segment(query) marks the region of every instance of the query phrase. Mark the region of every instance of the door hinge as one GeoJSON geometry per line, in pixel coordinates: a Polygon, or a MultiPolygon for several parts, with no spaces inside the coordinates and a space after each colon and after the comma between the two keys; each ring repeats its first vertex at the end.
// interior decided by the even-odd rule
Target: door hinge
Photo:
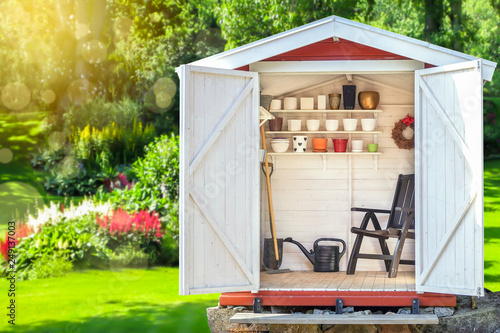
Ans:
{"type": "Polygon", "coordinates": [[[480,72],[481,70],[481,62],[479,61],[477,61],[477,71],[480,72]]]}

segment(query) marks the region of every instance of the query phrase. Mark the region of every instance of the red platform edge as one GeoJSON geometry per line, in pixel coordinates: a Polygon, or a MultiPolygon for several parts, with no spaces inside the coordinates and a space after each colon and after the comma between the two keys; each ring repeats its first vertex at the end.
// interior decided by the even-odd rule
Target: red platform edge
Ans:
{"type": "Polygon", "coordinates": [[[343,306],[372,306],[391,307],[412,306],[412,299],[419,298],[419,304],[424,307],[435,306],[444,306],[449,307],[456,306],[456,299],[455,295],[446,294],[430,293],[419,294],[415,292],[407,291],[300,291],[261,291],[257,293],[245,292],[240,292],[222,293],[219,299],[220,306],[252,306],[255,298],[261,298],[261,302],[262,306],[335,306],[337,299],[343,299],[343,306]]]}

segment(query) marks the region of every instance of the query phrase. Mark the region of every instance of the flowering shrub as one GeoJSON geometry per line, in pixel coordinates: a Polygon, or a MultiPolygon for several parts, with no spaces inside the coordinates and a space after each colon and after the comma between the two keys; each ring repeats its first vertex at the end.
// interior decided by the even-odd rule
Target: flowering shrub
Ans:
{"type": "Polygon", "coordinates": [[[164,233],[161,230],[161,222],[157,213],[144,210],[134,213],[129,213],[121,208],[119,208],[111,212],[111,216],[107,215],[103,216],[96,216],[96,223],[99,227],[100,233],[96,234],[102,245],[114,252],[123,253],[125,249],[135,246],[147,254],[151,264],[158,262],[161,256],[161,239],[164,233]]]}
{"type": "Polygon", "coordinates": [[[18,224],[15,229],[15,231],[6,231],[4,239],[0,239],[0,252],[4,260],[7,261],[9,260],[8,252],[9,248],[9,241],[12,241],[13,238],[16,247],[20,240],[28,236],[34,232],[34,228],[32,226],[25,224],[18,224]]]}
{"type": "Polygon", "coordinates": [[[114,210],[111,217],[107,216],[107,215],[102,218],[97,214],[96,221],[100,228],[108,230],[110,235],[119,237],[121,234],[138,233],[147,238],[154,237],[160,238],[162,235],[161,230],[161,223],[158,215],[154,212],[150,213],[144,210],[137,213],[129,214],[121,208],[114,210]]]}
{"type": "Polygon", "coordinates": [[[134,185],[134,181],[129,182],[129,181],[126,175],[122,173],[119,173],[117,177],[113,180],[112,180],[108,178],[104,180],[104,184],[107,189],[111,192],[115,189],[131,189],[134,185]]]}
{"type": "Polygon", "coordinates": [[[111,208],[111,204],[108,202],[96,202],[90,199],[85,199],[77,204],[71,202],[68,207],[51,202],[49,206],[45,206],[41,209],[38,209],[37,213],[28,217],[26,224],[32,227],[35,231],[39,231],[42,226],[47,223],[54,224],[62,222],[68,219],[80,219],[86,215],[99,214],[106,214],[111,208]]]}

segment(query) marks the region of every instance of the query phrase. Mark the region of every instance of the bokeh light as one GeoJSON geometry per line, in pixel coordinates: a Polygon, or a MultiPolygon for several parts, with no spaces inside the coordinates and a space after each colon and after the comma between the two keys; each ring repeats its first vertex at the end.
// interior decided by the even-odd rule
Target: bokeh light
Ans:
{"type": "Polygon", "coordinates": [[[152,111],[157,113],[161,113],[165,111],[172,106],[175,95],[177,91],[177,87],[174,81],[168,77],[164,77],[157,80],[153,86],[153,92],[155,96],[155,101],[157,108],[148,108],[152,111]]]}
{"type": "Polygon", "coordinates": [[[10,83],[3,87],[1,95],[1,99],[3,104],[8,108],[15,111],[18,111],[24,108],[29,104],[31,97],[31,93],[29,89],[25,84],[18,82],[13,82],[15,83],[10,83]]]}
{"type": "Polygon", "coordinates": [[[6,164],[11,162],[13,158],[13,153],[10,149],[6,148],[1,148],[0,151],[0,163],[6,164]]]}
{"type": "Polygon", "coordinates": [[[80,167],[78,162],[74,157],[70,155],[71,156],[66,156],[61,162],[59,166],[60,170],[59,170],[62,175],[66,178],[73,178],[77,177],[80,171],[80,167]]]}
{"type": "Polygon", "coordinates": [[[132,26],[133,26],[133,22],[130,18],[126,17],[120,17],[114,22],[113,27],[114,35],[113,40],[114,44],[120,43],[119,42],[124,39],[127,39],[131,32],[132,26]]]}
{"type": "Polygon", "coordinates": [[[172,104],[172,98],[168,95],[163,93],[161,94],[156,94],[155,100],[156,104],[159,108],[165,109],[171,106],[172,104]]]}
{"type": "Polygon", "coordinates": [[[77,23],[76,25],[75,34],[76,32],[76,37],[77,39],[81,39],[88,35],[90,33],[90,29],[88,24],[82,23],[77,23]]]}
{"type": "Polygon", "coordinates": [[[58,150],[64,147],[64,146],[66,142],[66,135],[62,132],[58,131],[54,131],[49,135],[48,139],[48,143],[51,150],[58,150]]]}
{"type": "Polygon", "coordinates": [[[91,41],[84,43],[82,47],[82,58],[86,61],[91,64],[96,64],[100,63],[106,59],[107,55],[107,48],[103,43],[98,40],[91,40],[91,41]]]}
{"type": "Polygon", "coordinates": [[[85,79],[78,79],[71,82],[68,86],[67,91],[67,95],[70,102],[76,105],[80,105],[84,104],[89,101],[93,97],[94,85],[89,81],[85,79]]]}
{"type": "Polygon", "coordinates": [[[48,89],[43,92],[42,91],[41,97],[42,101],[47,104],[50,104],[54,102],[56,98],[56,96],[55,92],[49,89],[48,89]]]}

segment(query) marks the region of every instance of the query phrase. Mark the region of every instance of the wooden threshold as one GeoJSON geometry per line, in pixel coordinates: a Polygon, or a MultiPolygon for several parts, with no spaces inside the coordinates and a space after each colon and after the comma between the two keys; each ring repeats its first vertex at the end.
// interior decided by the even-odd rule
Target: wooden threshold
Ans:
{"type": "Polygon", "coordinates": [[[330,314],[279,314],[245,313],[238,313],[230,318],[230,323],[253,324],[439,324],[438,318],[435,314],[403,315],[367,315],[345,314],[340,315],[330,314]]]}
{"type": "Polygon", "coordinates": [[[293,271],[293,272],[277,274],[268,274],[265,272],[261,272],[260,279],[260,290],[266,291],[279,290],[293,290],[314,291],[318,290],[339,291],[415,291],[415,271],[399,271],[396,278],[388,278],[388,273],[380,271],[376,272],[359,271],[352,275],[347,275],[345,271],[339,272],[331,272],[293,271]]]}

